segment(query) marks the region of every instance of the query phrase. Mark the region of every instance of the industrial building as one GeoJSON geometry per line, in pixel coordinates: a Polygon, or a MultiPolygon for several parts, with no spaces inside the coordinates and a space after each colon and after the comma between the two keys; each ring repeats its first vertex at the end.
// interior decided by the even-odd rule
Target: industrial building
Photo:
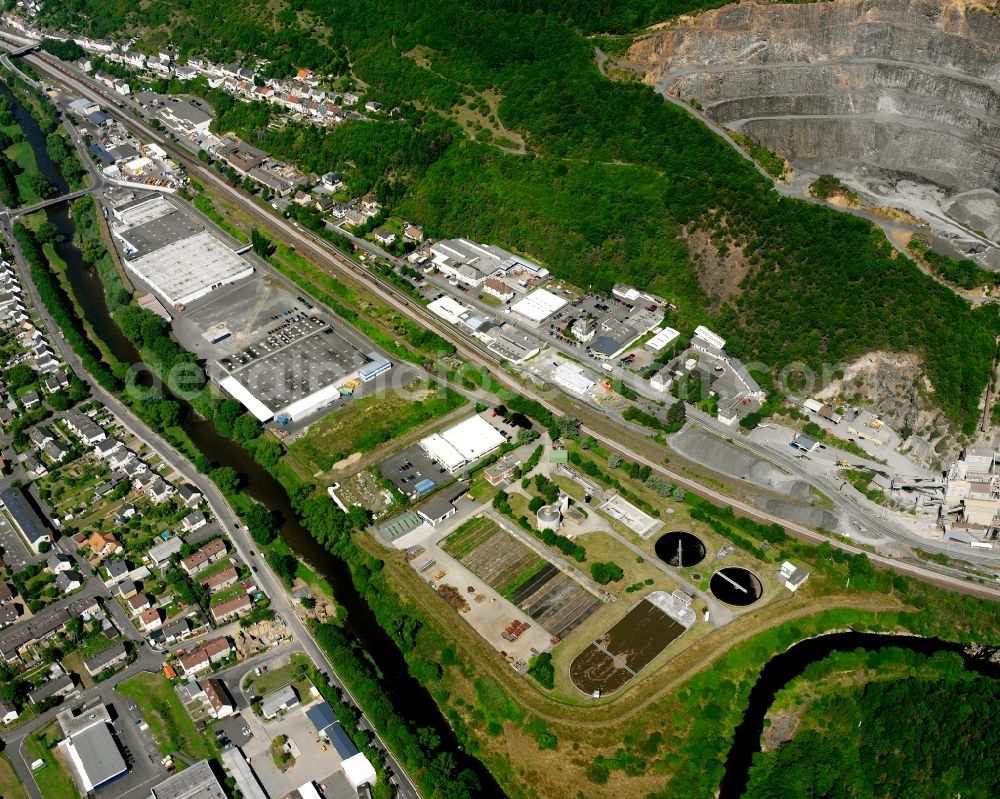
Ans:
{"type": "Polygon", "coordinates": [[[51,532],[47,523],[38,513],[19,487],[11,487],[0,491],[0,502],[6,509],[14,524],[34,552],[38,553],[41,544],[48,544],[52,542],[51,532]]]}
{"type": "Polygon", "coordinates": [[[329,742],[342,759],[341,769],[353,788],[359,788],[364,784],[375,785],[376,773],[366,756],[359,751],[337,719],[330,705],[325,701],[308,708],[306,715],[319,737],[329,742]]]}
{"type": "Polygon", "coordinates": [[[257,777],[250,764],[238,748],[233,747],[222,752],[221,759],[226,770],[234,780],[242,799],[270,799],[263,789],[257,777]]]}
{"type": "Polygon", "coordinates": [[[561,362],[552,374],[552,378],[555,383],[565,389],[578,395],[582,395],[588,392],[597,382],[580,366],[574,363],[566,362],[561,362]]]}
{"type": "Polygon", "coordinates": [[[128,768],[115,737],[111,733],[109,712],[103,704],[83,711],[75,717],[70,710],[58,714],[59,723],[66,737],[58,744],[83,795],[89,795],[100,790],[128,774],[128,768]]]}
{"type": "Polygon", "coordinates": [[[431,254],[434,265],[444,274],[455,282],[478,288],[491,276],[504,275],[510,272],[525,272],[535,278],[541,279],[548,276],[549,271],[529,260],[493,245],[478,244],[466,239],[453,239],[435,243],[431,247],[431,254]]]}
{"type": "Polygon", "coordinates": [[[535,326],[540,326],[567,305],[566,300],[545,289],[536,289],[510,307],[510,313],[535,326]]]}
{"type": "Polygon", "coordinates": [[[227,795],[220,784],[207,759],[197,762],[178,773],[158,783],[151,791],[151,799],[227,799],[227,795]]]}
{"type": "Polygon", "coordinates": [[[314,313],[300,311],[277,321],[249,346],[220,360],[219,365],[226,373],[219,385],[263,423],[275,418],[282,424],[297,420],[331,403],[350,391],[346,385],[355,379],[368,383],[392,368],[392,363],[376,351],[364,354],[339,333],[327,319],[314,313]]]}
{"type": "Polygon", "coordinates": [[[466,466],[476,462],[497,449],[507,441],[504,435],[481,416],[475,415],[440,433],[436,433],[421,440],[419,444],[429,457],[437,462],[449,472],[453,474],[466,466]]]}
{"type": "Polygon", "coordinates": [[[236,282],[253,274],[254,267],[206,230],[189,238],[170,243],[144,256],[126,262],[126,266],[146,284],[163,297],[169,305],[176,307],[184,306],[223,286],[236,282]]]}
{"type": "Polygon", "coordinates": [[[677,330],[671,327],[666,327],[661,330],[648,341],[646,342],[645,347],[655,353],[659,353],[679,338],[680,334],[677,330]]]}
{"type": "Polygon", "coordinates": [[[181,307],[223,286],[231,284],[253,274],[253,267],[222,241],[203,228],[187,213],[162,195],[153,195],[127,200],[114,206],[112,232],[121,243],[126,267],[164,299],[169,306],[181,307]]]}

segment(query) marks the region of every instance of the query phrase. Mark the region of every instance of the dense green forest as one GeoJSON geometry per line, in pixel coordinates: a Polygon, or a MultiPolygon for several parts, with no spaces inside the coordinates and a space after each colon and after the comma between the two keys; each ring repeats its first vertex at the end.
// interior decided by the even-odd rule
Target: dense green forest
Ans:
{"type": "Polygon", "coordinates": [[[88,26],[94,34],[136,29],[147,49],[171,43],[184,53],[201,52],[216,60],[267,58],[266,74],[286,74],[300,65],[332,79],[347,72],[368,98],[401,108],[401,118],[322,131],[300,124],[270,127],[267,107],[238,105],[217,95],[219,130],[231,130],[314,171],[344,170],[354,191],[376,188],[381,198],[400,213],[422,222],[431,236],[465,235],[530,252],[559,275],[606,290],[615,280],[627,280],[659,292],[679,304],[678,323],[711,320],[724,331],[734,352],[776,372],[796,362],[816,371],[878,349],[921,353],[939,405],[970,432],[991,363],[998,323],[994,307],[975,311],[892,249],[869,223],[832,210],[779,197],[753,167],[692,117],[642,85],[608,81],[596,70],[590,33],[621,32],[675,14],[718,4],[693,1],[633,0],[624,3],[521,0],[387,0],[375,8],[358,0],[286,0],[282,11],[264,0],[216,0],[187,4],[154,0],[139,9],[115,0],[73,0],[44,6],[49,24],[88,26]],[[740,248],[750,267],[739,293],[712,318],[679,232],[707,228],[719,249],[740,248]],[[501,98],[496,113],[503,126],[523,136],[527,152],[521,156],[499,146],[488,129],[464,129],[452,117],[456,107],[486,108],[486,91],[501,98]]]}
{"type": "Polygon", "coordinates": [[[800,733],[773,753],[756,756],[745,799],[771,799],[778,796],[794,799],[906,799],[949,797],[986,798],[1000,794],[1000,721],[1000,682],[962,672],[960,663],[951,674],[934,681],[917,677],[891,682],[878,682],[820,699],[806,714],[820,720],[822,730],[810,729],[800,733]]]}

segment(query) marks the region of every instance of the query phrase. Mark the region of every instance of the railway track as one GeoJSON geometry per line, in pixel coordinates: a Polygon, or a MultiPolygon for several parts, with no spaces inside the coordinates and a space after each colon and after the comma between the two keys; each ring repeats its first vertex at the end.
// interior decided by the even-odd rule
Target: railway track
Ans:
{"type": "MultiPolygon", "coordinates": [[[[455,347],[457,355],[468,363],[487,369],[495,381],[511,392],[530,397],[554,414],[563,415],[563,410],[530,386],[523,385],[497,366],[496,361],[481,348],[458,335],[424,307],[386,281],[346,256],[331,244],[312,233],[271,214],[184,148],[177,145],[146,124],[135,104],[97,86],[44,51],[23,56],[41,74],[55,75],[69,88],[106,103],[110,113],[139,136],[155,141],[185,166],[187,170],[240,204],[241,209],[287,244],[311,257],[316,264],[332,274],[346,276],[369,287],[380,300],[441,336],[455,347]]],[[[618,424],[609,419],[604,431],[583,424],[580,431],[598,440],[607,448],[649,467],[662,476],[696,495],[735,510],[746,517],[765,524],[778,524],[794,537],[812,544],[827,543],[850,554],[867,556],[876,566],[920,579],[936,586],[985,599],[1000,600],[1000,585],[978,583],[916,564],[876,554],[775,515],[694,480],[615,442],[607,432],[618,424]]],[[[17,42],[0,34],[0,39],[13,43],[17,42]]]]}

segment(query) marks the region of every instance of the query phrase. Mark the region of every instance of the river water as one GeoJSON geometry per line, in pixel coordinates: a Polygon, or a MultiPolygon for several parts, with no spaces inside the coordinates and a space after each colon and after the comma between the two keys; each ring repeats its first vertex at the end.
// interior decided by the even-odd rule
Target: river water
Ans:
{"type": "MultiPolygon", "coordinates": [[[[447,749],[455,754],[459,768],[470,768],[477,776],[482,789],[476,795],[492,799],[507,799],[505,794],[482,763],[462,751],[459,741],[427,690],[409,675],[404,658],[392,640],[378,624],[370,608],[354,587],[347,564],[321,547],[297,520],[283,486],[254,460],[246,450],[236,442],[217,433],[212,422],[201,418],[184,399],[173,397],[181,404],[181,426],[200,451],[215,465],[232,467],[241,475],[244,493],[276,512],[282,520],[281,534],[299,558],[308,563],[333,587],[335,599],[347,612],[343,627],[371,657],[383,676],[382,688],[400,711],[423,727],[433,728],[447,749]]],[[[66,205],[47,208],[47,216],[63,236],[55,248],[67,265],[67,277],[74,295],[95,332],[118,359],[130,365],[142,360],[133,344],[126,338],[109,312],[102,283],[95,269],[86,263],[73,241],[75,226],[66,205]]],[[[40,171],[65,194],[66,183],[46,152],[44,136],[37,123],[6,89],[0,84],[0,93],[10,99],[18,122],[33,149],[40,171]]]]}

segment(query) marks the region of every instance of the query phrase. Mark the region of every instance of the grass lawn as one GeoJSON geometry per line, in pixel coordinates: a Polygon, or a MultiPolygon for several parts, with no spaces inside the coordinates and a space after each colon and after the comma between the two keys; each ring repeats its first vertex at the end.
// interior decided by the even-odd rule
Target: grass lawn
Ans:
{"type": "Polygon", "coordinates": [[[144,719],[149,725],[162,753],[166,755],[178,751],[195,761],[214,757],[217,753],[210,736],[204,736],[198,732],[168,680],[162,674],[143,673],[118,685],[116,691],[132,699],[139,707],[144,719]]]}
{"type": "Polygon", "coordinates": [[[335,463],[356,452],[365,453],[373,450],[386,441],[397,437],[412,429],[442,416],[466,403],[465,397],[451,391],[439,392],[422,383],[408,387],[405,397],[401,392],[390,392],[383,396],[373,396],[362,398],[330,414],[320,421],[312,425],[307,433],[288,448],[288,457],[297,464],[305,475],[312,475],[329,470],[335,463]]]}
{"type": "Polygon", "coordinates": [[[28,799],[28,796],[16,774],[10,761],[6,755],[0,755],[0,795],[8,799],[28,799]]]}
{"type": "MultiPolygon", "coordinates": [[[[45,761],[45,766],[34,772],[34,778],[44,799],[77,799],[80,795],[67,767],[57,758],[55,752],[51,747],[63,737],[58,725],[54,721],[25,739],[24,746],[32,760],[41,759],[45,761]]],[[[5,791],[4,796],[8,795],[5,791]]]]}
{"type": "Polygon", "coordinates": [[[308,679],[300,680],[295,680],[295,670],[299,665],[312,666],[312,662],[308,656],[301,654],[293,654],[289,663],[253,678],[250,684],[258,696],[263,696],[287,685],[292,683],[300,698],[307,699],[310,685],[308,679]]]}
{"type": "Polygon", "coordinates": [[[246,594],[246,590],[242,584],[238,583],[220,591],[212,595],[210,605],[216,606],[239,596],[246,594]]]}

